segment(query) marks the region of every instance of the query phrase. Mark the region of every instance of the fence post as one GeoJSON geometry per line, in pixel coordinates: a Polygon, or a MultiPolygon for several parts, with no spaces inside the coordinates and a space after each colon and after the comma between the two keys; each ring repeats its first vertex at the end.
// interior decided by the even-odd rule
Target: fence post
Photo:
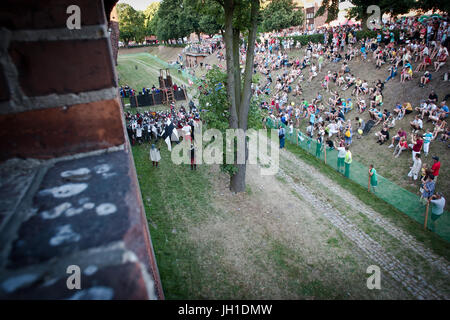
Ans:
{"type": "Polygon", "coordinates": [[[424,230],[428,229],[427,228],[427,223],[429,208],[429,201],[427,200],[426,210],[425,215],[424,230]]]}
{"type": "Polygon", "coordinates": [[[138,96],[134,95],[136,106],[137,107],[139,107],[137,97],[138,96]]]}

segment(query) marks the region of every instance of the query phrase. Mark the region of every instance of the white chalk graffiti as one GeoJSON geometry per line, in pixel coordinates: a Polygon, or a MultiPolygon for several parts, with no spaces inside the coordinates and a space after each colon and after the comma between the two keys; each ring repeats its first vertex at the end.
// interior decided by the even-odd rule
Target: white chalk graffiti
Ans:
{"type": "Polygon", "coordinates": [[[41,214],[43,219],[53,219],[57,218],[64,212],[71,207],[71,204],[67,202],[65,202],[61,204],[49,211],[43,211],[41,214]]]}
{"type": "Polygon", "coordinates": [[[100,205],[96,208],[96,212],[99,216],[108,215],[114,213],[117,211],[117,207],[114,204],[110,203],[105,203],[100,205]]]}
{"type": "Polygon", "coordinates": [[[113,289],[107,287],[101,286],[97,286],[88,289],[77,292],[71,297],[70,296],[69,300],[110,300],[114,297],[114,293],[113,289]]]}
{"type": "Polygon", "coordinates": [[[54,246],[58,246],[64,243],[72,242],[76,242],[80,240],[81,236],[73,231],[71,226],[72,225],[68,224],[67,225],[63,225],[57,228],[58,229],[57,234],[50,239],[50,245],[54,246]]]}
{"type": "Polygon", "coordinates": [[[66,178],[74,176],[86,175],[90,173],[90,170],[87,168],[78,168],[80,169],[72,170],[65,171],[61,173],[61,177],[66,178]]]}
{"type": "Polygon", "coordinates": [[[76,183],[74,184],[70,183],[72,184],[67,184],[57,187],[46,189],[43,190],[38,193],[41,195],[51,195],[56,198],[65,198],[73,196],[78,194],[84,191],[88,186],[86,183],[76,183]]]}

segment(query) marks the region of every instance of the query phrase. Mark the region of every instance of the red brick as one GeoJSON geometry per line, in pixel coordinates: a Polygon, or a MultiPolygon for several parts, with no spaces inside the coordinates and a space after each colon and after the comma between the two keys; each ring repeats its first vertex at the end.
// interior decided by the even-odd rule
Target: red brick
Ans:
{"type": "Polygon", "coordinates": [[[70,106],[66,110],[62,107],[30,111],[0,116],[0,160],[16,157],[31,157],[45,159],[95,150],[120,145],[125,142],[122,116],[118,99],[114,99],[70,106]]]}
{"type": "Polygon", "coordinates": [[[0,64],[0,101],[4,101],[9,100],[10,95],[9,92],[9,88],[7,84],[6,79],[3,73],[3,69],[0,64]]]}
{"type": "Polygon", "coordinates": [[[19,81],[24,92],[29,96],[36,96],[54,93],[60,94],[75,93],[111,87],[116,85],[112,62],[107,39],[97,40],[56,41],[42,42],[12,42],[9,51],[12,58],[19,71],[19,81]]]}
{"type": "Polygon", "coordinates": [[[80,6],[81,18],[81,27],[91,25],[102,24],[106,22],[103,5],[103,1],[99,0],[42,0],[38,1],[34,0],[15,0],[13,1],[0,1],[0,25],[11,30],[26,29],[37,29],[60,28],[65,28],[67,19],[71,15],[66,13],[67,7],[73,4],[80,6]]]}

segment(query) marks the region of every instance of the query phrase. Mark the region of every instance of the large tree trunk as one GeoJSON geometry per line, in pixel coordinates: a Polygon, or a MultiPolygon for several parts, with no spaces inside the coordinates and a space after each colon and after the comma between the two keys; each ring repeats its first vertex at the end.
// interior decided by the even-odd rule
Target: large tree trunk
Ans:
{"type": "MultiPolygon", "coordinates": [[[[248,36],[244,77],[244,84],[241,91],[241,74],[239,57],[240,45],[239,47],[240,34],[238,29],[229,28],[233,30],[232,39],[228,39],[228,42],[232,42],[233,46],[232,50],[234,63],[233,70],[227,66],[228,77],[230,77],[230,71],[233,71],[234,79],[233,88],[234,86],[234,92],[229,93],[230,98],[234,97],[235,103],[231,105],[232,110],[230,120],[230,127],[243,129],[245,134],[248,124],[248,115],[251,97],[251,85],[253,72],[254,52],[256,36],[257,20],[257,16],[259,9],[259,0],[253,0],[251,6],[251,25],[248,36]],[[232,119],[235,114],[237,118],[237,127],[236,120],[232,119]]],[[[230,177],[230,190],[236,192],[245,192],[245,186],[246,164],[236,164],[238,172],[230,177]]],[[[248,146],[245,142],[245,158],[247,161],[248,146]]],[[[227,51],[227,65],[228,63],[228,44],[226,41],[227,51]]],[[[228,38],[227,32],[226,28],[226,35],[228,38]]],[[[229,88],[233,87],[230,84],[229,88]]]]}

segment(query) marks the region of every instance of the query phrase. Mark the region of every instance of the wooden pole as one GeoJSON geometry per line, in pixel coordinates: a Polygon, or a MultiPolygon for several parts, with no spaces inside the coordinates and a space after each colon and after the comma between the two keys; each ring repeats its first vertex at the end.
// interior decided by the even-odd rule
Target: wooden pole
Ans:
{"type": "Polygon", "coordinates": [[[370,177],[371,179],[370,175],[370,171],[369,170],[368,179],[368,192],[370,192],[370,177]]]}
{"type": "Polygon", "coordinates": [[[428,210],[429,212],[429,201],[427,200],[426,210],[425,215],[424,230],[428,229],[427,228],[428,210]]]}
{"type": "Polygon", "coordinates": [[[296,132],[297,136],[297,147],[299,144],[299,131],[297,128],[296,132]]]}
{"type": "Polygon", "coordinates": [[[326,165],[327,162],[327,151],[326,144],[323,145],[324,149],[324,161],[326,165]]]}

